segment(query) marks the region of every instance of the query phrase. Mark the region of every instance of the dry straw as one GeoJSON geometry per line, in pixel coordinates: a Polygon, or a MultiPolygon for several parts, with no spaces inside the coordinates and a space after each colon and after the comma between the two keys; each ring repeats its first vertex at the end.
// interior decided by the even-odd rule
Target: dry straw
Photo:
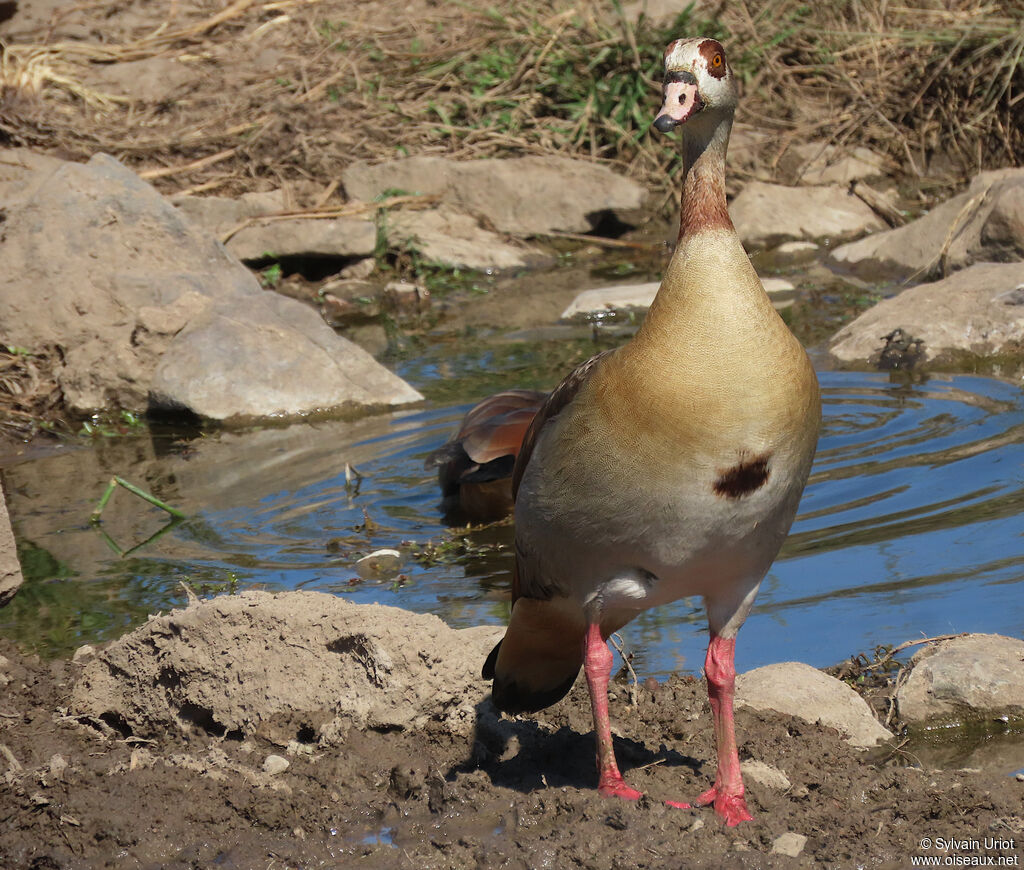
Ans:
{"type": "Polygon", "coordinates": [[[653,187],[669,187],[677,164],[672,142],[648,132],[659,96],[661,49],[671,37],[701,33],[724,41],[745,92],[739,121],[767,134],[758,153],[759,165],[769,171],[788,144],[813,140],[871,147],[893,157],[909,176],[943,172],[957,181],[982,168],[1019,164],[1024,156],[1024,132],[1018,122],[1024,85],[1024,4],[918,1],[901,6],[882,0],[813,4],[784,0],[750,0],[687,8],[676,21],[661,26],[628,17],[617,2],[494,1],[486,7],[474,3],[377,0],[237,0],[211,15],[209,3],[191,0],[152,4],[153,21],[133,19],[116,0],[94,0],[66,8],[46,29],[3,45],[0,60],[0,135],[9,141],[84,156],[106,149],[170,190],[246,189],[307,181],[323,190],[354,159],[380,160],[408,154],[447,154],[461,159],[522,154],[563,154],[608,162],[653,187]],[[113,63],[166,62],[192,74],[189,82],[158,101],[129,100],[103,85],[103,74],[113,63]],[[98,38],[74,40],[65,36],[70,32],[92,29],[98,38]]]}

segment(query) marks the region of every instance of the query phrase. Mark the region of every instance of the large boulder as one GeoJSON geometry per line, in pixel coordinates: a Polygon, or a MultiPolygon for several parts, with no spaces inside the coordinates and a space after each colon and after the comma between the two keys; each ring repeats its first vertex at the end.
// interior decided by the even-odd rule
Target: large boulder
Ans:
{"type": "Polygon", "coordinates": [[[844,240],[882,229],[885,225],[869,206],[844,188],[837,186],[790,187],[756,181],[749,182],[730,205],[730,213],[737,231],[744,244],[751,248],[769,248],[787,241],[825,239],[832,241],[844,240]]]}
{"type": "Polygon", "coordinates": [[[85,164],[63,163],[11,192],[0,247],[8,278],[0,302],[0,317],[7,342],[31,348],[59,345],[65,358],[58,379],[69,407],[82,413],[107,408],[188,410],[211,419],[299,414],[345,406],[395,405],[420,400],[419,394],[357,347],[343,339],[299,303],[263,290],[250,272],[143,181],[111,157],[100,154],[85,164]]]}
{"type": "Polygon", "coordinates": [[[987,715],[1024,717],[1024,640],[991,634],[973,634],[932,644],[915,654],[910,663],[910,676],[897,692],[900,716],[909,723],[942,722],[954,718],[975,718],[987,715]]]}
{"type": "Polygon", "coordinates": [[[786,662],[761,667],[737,676],[735,702],[738,707],[746,706],[759,710],[770,710],[834,728],[854,747],[867,748],[892,738],[892,734],[875,719],[864,699],[843,682],[806,664],[795,662],[786,662]]]}
{"type": "Polygon", "coordinates": [[[326,743],[340,740],[350,727],[414,730],[434,721],[462,735],[472,731],[476,706],[487,696],[489,685],[479,677],[480,663],[501,635],[499,627],[453,630],[437,617],[374,604],[357,605],[335,596],[314,592],[269,593],[250,590],[234,596],[222,596],[156,617],[103,649],[89,662],[73,690],[69,706],[73,714],[107,722],[139,736],[198,729],[213,734],[259,734],[281,744],[298,738],[308,743],[313,735],[326,743]]]}
{"type": "Polygon", "coordinates": [[[934,208],[926,215],[904,226],[838,247],[831,254],[830,263],[833,267],[870,280],[915,278],[925,280],[947,271],[959,269],[978,262],[1006,262],[1024,259],[1024,168],[984,172],[975,177],[966,191],[934,208]]]}
{"type": "Polygon", "coordinates": [[[981,263],[962,270],[941,281],[919,285],[878,303],[837,332],[830,342],[829,351],[837,361],[848,364],[877,363],[886,347],[888,337],[900,329],[906,341],[920,342],[914,353],[924,362],[954,363],[963,354],[979,357],[998,355],[1019,355],[1024,353],[1024,262],[1007,264],[981,263]]]}
{"type": "Polygon", "coordinates": [[[644,204],[645,192],[640,185],[598,164],[568,158],[531,156],[522,158],[457,161],[440,157],[416,157],[376,164],[357,163],[350,166],[341,174],[348,197],[370,202],[388,190],[437,196],[444,202],[483,221],[498,231],[525,236],[561,231],[588,232],[596,228],[606,217],[638,209],[644,204]]]}

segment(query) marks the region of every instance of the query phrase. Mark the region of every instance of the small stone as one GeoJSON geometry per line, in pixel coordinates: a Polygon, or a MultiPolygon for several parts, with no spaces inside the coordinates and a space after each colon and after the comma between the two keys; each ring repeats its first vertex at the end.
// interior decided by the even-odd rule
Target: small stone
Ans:
{"type": "Polygon", "coordinates": [[[59,753],[53,755],[49,761],[49,768],[51,776],[57,780],[62,780],[68,767],[68,763],[59,753]]]}
{"type": "Polygon", "coordinates": [[[1015,776],[1016,781],[1024,783],[1024,772],[1018,772],[1015,776]]]}
{"type": "Polygon", "coordinates": [[[343,279],[354,279],[361,280],[367,278],[373,273],[376,266],[376,262],[372,257],[358,260],[342,269],[339,274],[343,279]]]}
{"type": "Polygon", "coordinates": [[[402,557],[398,550],[391,549],[379,549],[357,560],[354,567],[359,574],[366,579],[378,579],[393,576],[398,572],[402,564],[402,557]]]}
{"type": "Polygon", "coordinates": [[[808,797],[809,793],[809,789],[804,785],[798,785],[791,790],[790,794],[792,798],[800,799],[808,797]]]}
{"type": "Polygon", "coordinates": [[[791,832],[787,832],[774,840],[771,851],[776,854],[780,854],[791,857],[795,857],[799,855],[805,847],[807,840],[806,836],[791,832]]]}
{"type": "Polygon", "coordinates": [[[777,255],[793,257],[802,257],[806,255],[812,255],[818,251],[819,247],[816,243],[808,241],[790,241],[782,244],[777,247],[774,252],[777,255]]]}
{"type": "Polygon", "coordinates": [[[363,311],[359,305],[347,299],[342,299],[328,292],[321,295],[321,308],[324,319],[330,326],[340,326],[345,324],[349,321],[362,315],[363,311]]]}
{"type": "Polygon", "coordinates": [[[269,775],[273,776],[281,774],[290,767],[290,762],[283,757],[275,754],[272,754],[267,756],[263,764],[263,771],[269,775]]]}
{"type": "Polygon", "coordinates": [[[787,791],[792,784],[784,772],[762,761],[756,760],[741,761],[740,769],[743,778],[751,780],[776,791],[787,791]]]}
{"type": "Polygon", "coordinates": [[[640,284],[621,285],[587,290],[580,293],[561,314],[560,320],[568,320],[580,316],[595,318],[606,316],[616,311],[627,311],[631,309],[645,309],[649,308],[660,287],[659,281],[640,284]]]}
{"type": "Polygon", "coordinates": [[[767,277],[762,279],[762,283],[767,293],[771,296],[787,293],[794,291],[795,287],[790,281],[780,278],[767,277]]]}
{"type": "Polygon", "coordinates": [[[95,649],[92,645],[86,644],[76,649],[72,657],[72,661],[76,663],[82,663],[92,658],[95,654],[95,649]]]}
{"type": "Polygon", "coordinates": [[[413,314],[420,313],[429,308],[431,303],[429,290],[424,285],[399,282],[391,282],[386,285],[382,299],[385,308],[403,314],[413,314]]]}
{"type": "Polygon", "coordinates": [[[690,833],[694,833],[698,831],[704,827],[705,823],[703,819],[697,818],[691,824],[688,829],[690,833]]]}

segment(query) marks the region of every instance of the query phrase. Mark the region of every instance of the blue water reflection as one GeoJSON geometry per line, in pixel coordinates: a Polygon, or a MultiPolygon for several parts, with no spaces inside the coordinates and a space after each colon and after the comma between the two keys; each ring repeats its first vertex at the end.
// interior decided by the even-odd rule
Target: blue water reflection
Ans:
{"type": "MultiPolygon", "coordinates": [[[[472,536],[486,550],[424,566],[408,558],[400,581],[355,581],[354,560],[372,549],[437,540],[444,534],[433,472],[423,467],[424,457],[445,439],[469,405],[405,412],[354,423],[331,423],[215,435],[184,446],[120,445],[41,460],[6,470],[10,507],[17,535],[36,566],[26,589],[0,615],[0,632],[45,648],[68,649],[82,642],[115,636],[150,611],[184,601],[180,579],[195,585],[319,589],[362,602],[377,602],[438,614],[456,627],[504,621],[511,563],[511,529],[498,527],[472,536]],[[112,473],[133,478],[194,518],[129,559],[118,559],[85,522],[96,498],[112,473]],[[346,462],[363,475],[357,489],[346,485],[346,462]],[[54,481],[65,481],[61,498],[54,498],[54,481]]],[[[980,377],[935,377],[923,384],[894,384],[884,375],[822,372],[826,423],[811,479],[790,538],[768,576],[738,643],[739,669],[792,658],[823,667],[881,643],[955,631],[1020,632],[1024,615],[1024,396],[1015,385],[980,377]]],[[[641,616],[622,632],[641,675],[700,669],[707,637],[700,602],[685,600],[641,616]]],[[[104,527],[117,541],[144,540],[163,520],[120,493],[109,506],[104,527]]]]}

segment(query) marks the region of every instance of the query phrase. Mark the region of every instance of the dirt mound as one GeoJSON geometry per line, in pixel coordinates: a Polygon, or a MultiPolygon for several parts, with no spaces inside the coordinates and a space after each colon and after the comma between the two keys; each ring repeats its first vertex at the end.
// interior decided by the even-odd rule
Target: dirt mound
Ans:
{"type": "Polygon", "coordinates": [[[236,596],[223,596],[149,619],[146,624],[106,647],[87,665],[72,694],[71,711],[107,724],[125,735],[149,737],[173,731],[242,738],[256,734],[283,745],[290,741],[334,743],[352,728],[411,730],[434,720],[456,735],[471,731],[475,706],[486,696],[487,686],[479,676],[481,663],[502,632],[492,627],[454,631],[438,618],[379,605],[355,605],[337,597],[315,592],[270,593],[249,591],[236,596]]]}
{"type": "Polygon", "coordinates": [[[976,858],[1019,857],[1024,838],[1020,783],[1000,772],[921,770],[904,751],[865,755],[828,728],[773,713],[738,710],[737,729],[753,822],[726,829],[709,809],[671,810],[662,799],[691,799],[711,783],[715,758],[705,682],[687,676],[631,688],[616,679],[610,701],[618,759],[628,781],[650,795],[633,804],[598,796],[586,685],[577,684],[565,700],[535,717],[503,719],[486,700],[478,705],[472,734],[465,715],[484,691],[475,670],[494,630],[450,631],[436,620],[382,607],[352,605],[320,595],[252,593],[203,603],[152,621],[85,664],[39,661],[0,641],[0,865],[4,870],[121,867],[198,868],[314,867],[413,868],[420,870],[485,867],[674,868],[907,867],[910,856],[976,858]],[[69,693],[76,704],[131,721],[140,734],[101,733],[66,713],[69,693]],[[343,742],[333,746],[293,729],[314,708],[349,728],[343,742]],[[221,738],[196,725],[195,714],[203,708],[227,730],[221,738]]]}

